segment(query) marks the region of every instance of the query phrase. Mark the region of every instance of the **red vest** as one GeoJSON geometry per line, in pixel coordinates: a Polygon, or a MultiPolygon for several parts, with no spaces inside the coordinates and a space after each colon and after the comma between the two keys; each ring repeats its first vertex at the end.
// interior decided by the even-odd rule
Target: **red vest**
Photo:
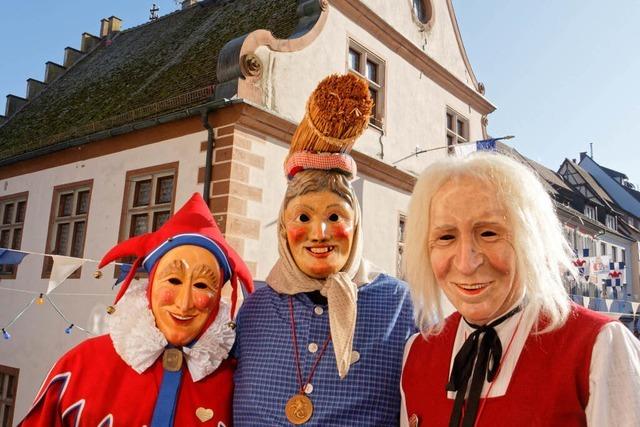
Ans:
{"type": "MultiPolygon", "coordinates": [[[[585,410],[589,396],[589,374],[592,351],[596,338],[601,329],[610,319],[574,304],[567,322],[561,327],[551,332],[539,335],[530,334],[520,355],[505,395],[487,399],[476,426],[586,426],[585,410]]],[[[426,340],[420,335],[413,342],[403,369],[402,388],[405,395],[408,416],[417,415],[420,426],[448,426],[454,401],[447,398],[446,387],[455,336],[461,317],[458,312],[447,318],[443,332],[426,340]]]]}

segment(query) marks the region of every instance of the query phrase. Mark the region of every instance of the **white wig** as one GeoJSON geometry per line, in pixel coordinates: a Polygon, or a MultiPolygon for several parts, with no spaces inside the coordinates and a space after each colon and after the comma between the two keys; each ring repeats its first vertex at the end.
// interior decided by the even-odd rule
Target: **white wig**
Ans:
{"type": "Polygon", "coordinates": [[[516,271],[520,284],[524,287],[528,305],[536,315],[541,314],[549,322],[543,333],[560,327],[567,318],[570,308],[569,299],[563,281],[566,274],[576,275],[576,271],[571,262],[572,251],[566,241],[552,201],[537,177],[528,167],[504,155],[493,153],[479,152],[467,157],[448,157],[432,164],[422,173],[417,182],[410,203],[407,220],[405,260],[406,271],[415,307],[416,322],[423,333],[437,333],[441,331],[444,319],[441,300],[444,296],[437,282],[431,267],[428,239],[431,201],[436,192],[446,183],[456,178],[466,177],[479,181],[494,189],[506,212],[508,220],[513,229],[513,244],[517,259],[516,271]]]}

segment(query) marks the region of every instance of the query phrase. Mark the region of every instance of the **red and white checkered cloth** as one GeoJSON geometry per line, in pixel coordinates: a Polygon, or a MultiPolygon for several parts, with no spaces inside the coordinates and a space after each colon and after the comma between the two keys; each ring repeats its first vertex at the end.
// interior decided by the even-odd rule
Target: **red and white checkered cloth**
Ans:
{"type": "Polygon", "coordinates": [[[337,169],[350,174],[352,178],[356,178],[357,170],[356,162],[350,155],[342,153],[316,153],[305,151],[301,151],[290,155],[285,164],[285,169],[288,179],[292,179],[299,171],[312,169],[321,170],[328,170],[337,169]]]}

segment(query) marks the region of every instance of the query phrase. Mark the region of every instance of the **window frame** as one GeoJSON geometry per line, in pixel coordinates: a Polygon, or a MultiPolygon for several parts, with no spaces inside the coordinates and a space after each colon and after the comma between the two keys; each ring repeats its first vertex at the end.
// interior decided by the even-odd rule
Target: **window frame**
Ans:
{"type": "Polygon", "coordinates": [[[591,219],[595,221],[597,221],[597,206],[586,203],[584,209],[584,215],[591,219]]]}
{"type": "Polygon", "coordinates": [[[370,121],[369,126],[379,130],[383,131],[385,127],[386,105],[386,74],[386,62],[381,56],[374,53],[352,37],[347,37],[346,68],[347,72],[352,73],[365,80],[369,86],[369,89],[373,91],[377,94],[374,100],[374,104],[370,121]],[[360,55],[360,58],[357,70],[351,67],[351,50],[360,55]],[[376,80],[369,79],[367,71],[368,62],[376,66],[376,80]]]}
{"type": "MultiPolygon", "coordinates": [[[[0,364],[0,413],[4,414],[4,410],[8,407],[9,408],[8,425],[13,425],[13,419],[15,412],[16,400],[20,369],[0,364]],[[14,378],[11,389],[13,398],[10,398],[4,395],[4,391],[5,391],[3,378],[14,378]],[[2,408],[3,405],[6,408],[2,408]]],[[[0,422],[2,422],[1,417],[0,422]]]]}
{"type": "Polygon", "coordinates": [[[401,212],[398,214],[397,225],[397,234],[396,257],[396,277],[402,279],[405,277],[405,273],[403,269],[403,259],[406,242],[406,222],[407,218],[406,214],[401,212]]]}
{"type": "Polygon", "coordinates": [[[429,0],[409,0],[412,18],[418,27],[423,31],[431,27],[432,26],[435,14],[432,2],[429,0]],[[424,18],[421,18],[416,9],[416,3],[420,4],[423,10],[424,18]]]}
{"type": "MultiPolygon", "coordinates": [[[[84,257],[87,237],[93,187],[93,179],[80,181],[59,185],[53,187],[48,229],[44,252],[46,254],[67,256],[71,256],[74,246],[74,236],[76,229],[75,224],[84,219],[84,235],[82,239],[82,246],[80,258],[84,257]],[[57,238],[58,225],[65,223],[74,224],[70,229],[68,246],[63,253],[57,253],[56,247],[58,244],[57,238]],[[71,215],[59,216],[61,197],[69,194],[73,193],[73,198],[71,215]],[[79,194],[88,190],[88,203],[86,212],[77,213],[79,194]]],[[[44,256],[41,278],[46,279],[50,278],[51,270],[53,263],[53,258],[49,256],[44,256]]],[[[68,277],[72,279],[77,279],[81,277],[82,267],[80,267],[68,277]]]]}
{"type": "MultiPolygon", "coordinates": [[[[135,215],[147,214],[166,210],[165,206],[161,208],[156,208],[156,192],[158,179],[169,176],[173,176],[173,187],[171,195],[171,200],[168,204],[169,212],[169,218],[174,212],[178,178],[179,162],[172,162],[128,171],[126,172],[125,179],[118,236],[118,243],[130,238],[132,222],[131,218],[135,215]],[[133,206],[133,202],[136,196],[133,192],[135,188],[134,184],[138,182],[144,181],[151,178],[151,187],[149,197],[149,205],[143,206],[133,206]]],[[[153,229],[154,215],[150,215],[147,224],[147,232],[150,225],[153,229]]],[[[117,264],[114,270],[114,277],[118,277],[120,270],[117,264]]],[[[141,278],[146,277],[146,274],[138,273],[135,278],[141,278]]]]}
{"type": "Polygon", "coordinates": [[[465,116],[449,106],[447,105],[445,115],[445,143],[448,148],[448,153],[451,154],[455,152],[454,147],[457,145],[470,142],[470,138],[469,119],[465,116]],[[464,125],[463,134],[458,133],[458,122],[462,122],[464,125]],[[454,125],[454,129],[449,128],[449,118],[451,115],[451,121],[454,125]],[[451,137],[451,143],[449,140],[451,137]]]}
{"type": "MultiPolygon", "coordinates": [[[[29,191],[2,196],[0,198],[0,233],[9,230],[9,244],[7,249],[11,249],[20,250],[23,238],[26,219],[26,214],[28,207],[28,201],[29,191]],[[6,205],[14,203],[15,205],[13,216],[14,221],[8,224],[4,224],[4,218],[6,205]],[[24,217],[21,222],[16,222],[18,212],[17,207],[20,202],[25,202],[24,211],[24,217]],[[15,237],[15,230],[19,228],[21,231],[20,240],[16,248],[14,243],[15,237]]],[[[0,280],[14,280],[17,276],[18,265],[13,266],[0,266],[0,280]]]]}

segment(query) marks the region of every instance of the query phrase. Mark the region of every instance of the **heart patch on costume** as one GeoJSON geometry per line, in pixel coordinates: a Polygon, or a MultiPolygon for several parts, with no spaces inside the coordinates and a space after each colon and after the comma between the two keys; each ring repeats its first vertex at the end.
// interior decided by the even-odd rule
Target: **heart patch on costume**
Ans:
{"type": "Polygon", "coordinates": [[[198,407],[196,411],[196,415],[199,420],[204,423],[205,422],[212,419],[214,415],[214,413],[212,409],[202,408],[204,407],[198,407]]]}

